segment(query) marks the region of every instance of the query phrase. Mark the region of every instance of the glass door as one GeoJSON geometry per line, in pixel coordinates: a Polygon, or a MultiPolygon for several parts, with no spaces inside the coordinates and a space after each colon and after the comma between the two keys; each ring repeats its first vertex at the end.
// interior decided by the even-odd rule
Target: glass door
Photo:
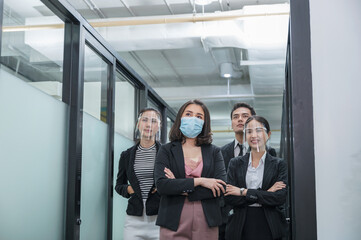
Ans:
{"type": "Polygon", "coordinates": [[[83,107],[83,126],[82,149],[81,192],[81,206],[80,213],[81,217],[80,234],[80,239],[89,240],[107,239],[108,203],[108,143],[108,135],[107,112],[108,105],[107,100],[110,65],[96,52],[86,44],[85,48],[84,65],[84,84],[83,107]]]}

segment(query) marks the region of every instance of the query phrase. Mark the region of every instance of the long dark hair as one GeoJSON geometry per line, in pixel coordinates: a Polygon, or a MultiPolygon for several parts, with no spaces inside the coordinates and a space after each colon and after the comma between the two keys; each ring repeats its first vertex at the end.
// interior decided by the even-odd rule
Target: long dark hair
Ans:
{"type": "Polygon", "coordinates": [[[186,138],[182,133],[180,130],[181,119],[184,112],[188,105],[193,104],[195,104],[201,106],[204,112],[204,123],[202,131],[196,138],[196,145],[199,146],[203,144],[211,144],[212,142],[212,138],[211,127],[209,110],[203,102],[197,99],[193,100],[191,100],[182,105],[178,112],[174,123],[170,131],[169,136],[169,140],[172,141],[180,141],[185,142],[186,138]]]}

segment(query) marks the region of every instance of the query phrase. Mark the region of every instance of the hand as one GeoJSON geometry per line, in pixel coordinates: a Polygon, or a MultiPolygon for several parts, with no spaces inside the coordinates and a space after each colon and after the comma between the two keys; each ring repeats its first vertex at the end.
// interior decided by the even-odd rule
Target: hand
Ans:
{"type": "Polygon", "coordinates": [[[219,179],[209,178],[195,178],[194,181],[195,186],[199,186],[199,185],[209,189],[212,190],[214,198],[221,195],[221,190],[224,194],[225,192],[225,190],[223,185],[225,185],[227,184],[223,181],[219,179]]]}
{"type": "Polygon", "coordinates": [[[237,187],[229,184],[227,184],[226,189],[225,197],[226,196],[230,195],[237,196],[241,196],[240,192],[240,188],[237,187]]]}
{"type": "Polygon", "coordinates": [[[271,192],[275,192],[282,189],[286,187],[286,184],[285,184],[281,181],[277,182],[272,186],[272,187],[267,190],[267,191],[271,192]]]}
{"type": "Polygon", "coordinates": [[[171,170],[165,167],[164,172],[165,172],[165,176],[170,179],[175,179],[175,177],[171,170]]]}
{"type": "Polygon", "coordinates": [[[128,184],[127,191],[129,195],[130,193],[130,195],[134,193],[134,192],[133,188],[129,185],[128,184]]]}
{"type": "Polygon", "coordinates": [[[157,188],[154,188],[151,193],[151,194],[155,194],[153,193],[157,192],[157,188]]]}

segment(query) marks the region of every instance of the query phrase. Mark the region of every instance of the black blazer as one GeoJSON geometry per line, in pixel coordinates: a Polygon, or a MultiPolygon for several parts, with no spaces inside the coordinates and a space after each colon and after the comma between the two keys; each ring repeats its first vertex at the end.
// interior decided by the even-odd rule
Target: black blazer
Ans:
{"type": "MultiPolygon", "coordinates": [[[[272,234],[273,238],[280,238],[285,235],[287,228],[284,205],[286,201],[287,192],[287,188],[273,192],[266,191],[277,181],[283,181],[287,186],[287,167],[285,161],[282,159],[274,157],[267,153],[265,161],[263,181],[261,189],[247,189],[247,196],[226,196],[225,199],[227,204],[233,206],[234,213],[229,218],[226,230],[226,239],[240,239],[245,221],[247,206],[254,203],[261,203],[272,234]]],[[[246,188],[246,174],[248,166],[249,157],[249,153],[241,157],[234,158],[230,161],[227,176],[227,182],[232,185],[242,188],[246,188]]]]}
{"type": "MultiPolygon", "coordinates": [[[[156,159],[155,168],[155,176],[156,186],[161,197],[160,205],[156,224],[174,231],[177,231],[183,206],[186,196],[180,194],[184,193],[188,193],[188,201],[201,201],[205,216],[209,227],[220,226],[222,223],[221,213],[218,200],[219,198],[215,198],[211,190],[200,186],[194,187],[194,178],[185,178],[185,165],[181,141],[175,141],[162,146],[159,151],[156,159]],[[165,176],[164,171],[165,166],[173,172],[175,179],[169,179],[165,176]]],[[[211,144],[201,146],[203,162],[203,168],[201,176],[203,177],[221,179],[225,181],[226,175],[223,158],[219,148],[211,144]]]]}
{"type": "MultiPolygon", "coordinates": [[[[233,140],[233,141],[223,146],[221,149],[222,154],[224,159],[226,170],[228,170],[228,165],[231,159],[238,156],[234,156],[234,148],[235,140],[233,140]]],[[[275,149],[270,147],[271,148],[267,148],[267,152],[272,156],[277,157],[277,155],[275,149]]]]}
{"type": "MultiPolygon", "coordinates": [[[[115,189],[117,193],[126,198],[130,198],[128,202],[127,210],[126,211],[128,215],[139,216],[143,216],[143,201],[140,187],[139,182],[135,174],[134,169],[134,163],[135,159],[136,151],[138,147],[139,143],[121,153],[115,189]],[[134,190],[134,194],[128,195],[127,188],[130,184],[134,190]]],[[[157,191],[153,194],[151,193],[155,187],[154,183],[153,186],[148,194],[148,197],[146,201],[146,215],[157,215],[159,206],[160,196],[157,191]]],[[[160,143],[156,141],[156,145],[157,153],[160,147],[160,143]]]]}

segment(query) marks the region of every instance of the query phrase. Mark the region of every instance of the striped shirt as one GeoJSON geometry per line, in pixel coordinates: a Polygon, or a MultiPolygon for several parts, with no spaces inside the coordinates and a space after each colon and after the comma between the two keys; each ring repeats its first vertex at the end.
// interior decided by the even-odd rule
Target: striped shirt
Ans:
{"type": "Polygon", "coordinates": [[[154,182],[154,166],[156,154],[156,146],[155,144],[149,148],[145,148],[143,147],[139,144],[137,149],[135,158],[134,169],[137,179],[138,179],[141,190],[143,199],[147,199],[154,182]]]}

